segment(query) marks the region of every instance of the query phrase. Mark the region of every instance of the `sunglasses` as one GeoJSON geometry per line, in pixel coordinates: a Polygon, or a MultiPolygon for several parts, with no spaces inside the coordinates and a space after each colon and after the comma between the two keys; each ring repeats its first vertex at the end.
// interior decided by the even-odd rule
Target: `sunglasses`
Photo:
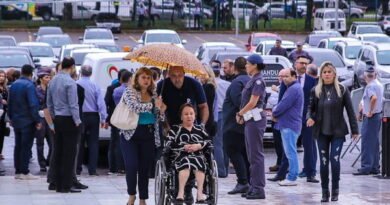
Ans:
{"type": "Polygon", "coordinates": [[[298,63],[302,65],[308,65],[308,63],[306,62],[295,62],[298,63]]]}

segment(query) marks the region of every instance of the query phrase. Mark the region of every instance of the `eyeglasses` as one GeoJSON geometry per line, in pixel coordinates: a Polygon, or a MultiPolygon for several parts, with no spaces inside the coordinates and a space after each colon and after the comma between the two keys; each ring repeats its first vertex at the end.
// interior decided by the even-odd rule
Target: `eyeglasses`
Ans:
{"type": "Polygon", "coordinates": [[[297,62],[299,61],[295,62],[298,63],[302,65],[308,65],[308,63],[306,62],[297,62]]]}

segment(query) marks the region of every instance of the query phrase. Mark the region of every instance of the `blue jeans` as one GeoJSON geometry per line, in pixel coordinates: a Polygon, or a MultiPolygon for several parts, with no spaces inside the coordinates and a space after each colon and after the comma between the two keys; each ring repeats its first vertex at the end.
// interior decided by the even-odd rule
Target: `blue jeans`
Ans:
{"type": "Polygon", "coordinates": [[[15,138],[14,156],[14,160],[15,174],[28,174],[29,172],[29,167],[28,169],[30,157],[32,156],[32,152],[31,150],[33,145],[36,128],[35,128],[34,124],[31,124],[21,128],[14,128],[15,138]]]}
{"type": "Polygon", "coordinates": [[[124,170],[124,166],[123,157],[120,146],[120,138],[119,129],[113,126],[111,128],[111,136],[108,153],[109,171],[113,173],[115,173],[119,171],[120,170],[124,170]]]}
{"type": "Polygon", "coordinates": [[[380,155],[379,150],[379,133],[381,125],[381,114],[377,113],[370,118],[364,117],[362,126],[361,131],[361,168],[359,172],[367,173],[374,172],[379,172],[380,165],[379,164],[380,155]]]}
{"type": "Polygon", "coordinates": [[[339,188],[340,172],[340,156],[344,141],[344,137],[338,137],[332,136],[320,135],[317,141],[318,145],[319,155],[320,159],[320,167],[321,183],[322,189],[328,190],[329,180],[329,158],[331,163],[332,179],[332,190],[339,188]],[[330,153],[328,152],[330,148],[330,153]]]}
{"type": "Polygon", "coordinates": [[[220,112],[218,116],[217,131],[216,135],[213,139],[214,149],[214,156],[217,164],[218,170],[218,176],[222,177],[226,177],[228,174],[228,167],[226,167],[226,159],[228,158],[226,153],[223,147],[223,130],[222,113],[220,112]]]}
{"type": "Polygon", "coordinates": [[[299,170],[299,164],[298,159],[297,148],[296,146],[299,135],[299,134],[288,128],[283,128],[285,129],[281,129],[281,133],[283,146],[285,154],[288,160],[289,167],[289,171],[287,177],[287,179],[291,181],[295,181],[297,179],[299,170]]]}

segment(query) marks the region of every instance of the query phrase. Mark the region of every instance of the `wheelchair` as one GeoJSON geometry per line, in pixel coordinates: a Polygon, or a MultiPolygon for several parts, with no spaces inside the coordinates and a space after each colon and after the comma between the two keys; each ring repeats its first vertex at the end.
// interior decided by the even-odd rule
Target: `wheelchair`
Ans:
{"type": "MultiPolygon", "coordinates": [[[[157,161],[155,169],[155,205],[169,205],[174,204],[177,195],[178,189],[178,171],[175,169],[174,164],[170,157],[170,153],[169,148],[164,148],[164,150],[161,158],[157,161]]],[[[203,192],[207,195],[207,201],[202,204],[216,205],[218,197],[218,176],[217,165],[213,155],[213,149],[214,148],[210,147],[204,151],[208,165],[208,169],[205,173],[205,179],[203,192]]],[[[185,202],[182,204],[192,204],[192,202],[185,202]]]]}

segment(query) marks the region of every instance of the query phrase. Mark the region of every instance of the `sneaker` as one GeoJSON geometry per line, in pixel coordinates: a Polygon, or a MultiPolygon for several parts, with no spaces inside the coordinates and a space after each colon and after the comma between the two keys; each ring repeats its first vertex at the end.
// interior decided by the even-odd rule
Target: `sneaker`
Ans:
{"type": "Polygon", "coordinates": [[[18,180],[22,179],[22,174],[15,174],[15,179],[19,179],[18,180]]]}
{"type": "Polygon", "coordinates": [[[281,186],[297,186],[297,185],[296,181],[284,180],[283,181],[279,181],[278,184],[281,186]]]}
{"type": "Polygon", "coordinates": [[[21,177],[22,180],[35,180],[40,178],[36,176],[31,174],[32,173],[27,173],[29,174],[22,174],[21,177]]]}

